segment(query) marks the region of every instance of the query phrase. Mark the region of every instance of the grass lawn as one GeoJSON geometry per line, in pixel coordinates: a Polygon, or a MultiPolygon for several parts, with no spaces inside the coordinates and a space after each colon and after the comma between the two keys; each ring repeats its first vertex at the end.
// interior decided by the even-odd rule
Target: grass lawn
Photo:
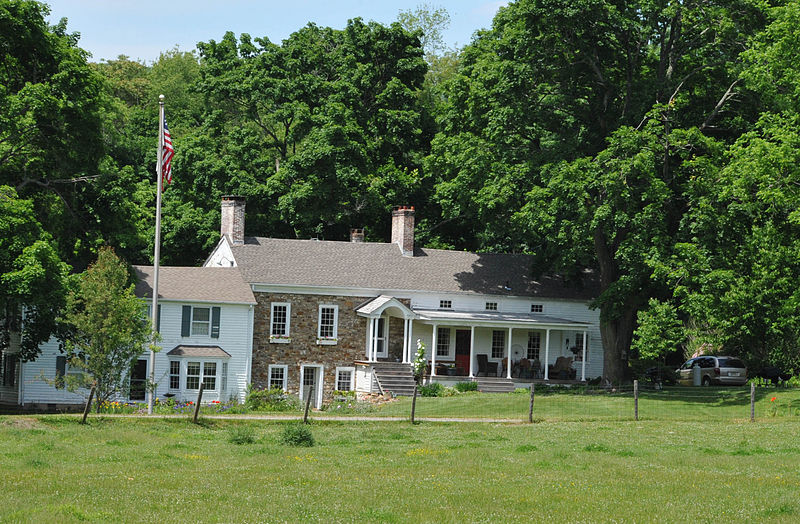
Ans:
{"type": "Polygon", "coordinates": [[[282,522],[489,522],[558,520],[593,522],[785,521],[800,519],[800,448],[798,419],[777,417],[760,422],[545,422],[536,424],[438,423],[315,421],[311,427],[317,444],[307,449],[282,445],[280,437],[287,423],[269,421],[207,420],[198,427],[183,419],[100,418],[83,427],[72,416],[0,416],[0,522],[139,521],[282,522]],[[230,439],[251,432],[253,443],[235,445],[230,439]]]}

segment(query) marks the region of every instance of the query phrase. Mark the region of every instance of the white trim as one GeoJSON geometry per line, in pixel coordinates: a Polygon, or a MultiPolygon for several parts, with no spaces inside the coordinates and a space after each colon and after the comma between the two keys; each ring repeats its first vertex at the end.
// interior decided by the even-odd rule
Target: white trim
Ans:
{"type": "Polygon", "coordinates": [[[316,398],[314,399],[314,406],[316,409],[320,409],[322,405],[322,400],[324,385],[324,366],[321,364],[301,364],[300,369],[299,396],[302,403],[304,400],[304,388],[305,368],[317,368],[315,389],[314,393],[316,398]]]}
{"type": "MultiPolygon", "coordinates": [[[[522,295],[496,295],[471,291],[458,292],[452,291],[440,292],[429,289],[395,289],[317,286],[290,284],[275,284],[256,282],[248,282],[254,292],[303,294],[318,295],[367,297],[373,295],[390,295],[398,299],[409,299],[418,294],[444,296],[481,296],[502,299],[520,299],[529,301],[534,297],[522,295]]],[[[588,305],[592,299],[581,299],[552,297],[547,299],[562,302],[573,302],[588,305]]]]}
{"type": "Polygon", "coordinates": [[[448,326],[449,327],[442,327],[438,328],[434,345],[434,349],[437,354],[437,358],[448,360],[454,359],[454,339],[453,335],[452,328],[448,326]],[[447,347],[447,354],[442,355],[438,353],[439,347],[439,342],[438,337],[442,332],[447,332],[448,336],[447,347]]]}
{"type": "Polygon", "coordinates": [[[338,343],[338,305],[328,304],[319,304],[318,309],[318,326],[316,343],[319,345],[334,345],[338,343]],[[322,313],[324,308],[327,309],[333,309],[333,321],[332,336],[323,337],[321,334],[322,326],[322,313]]]}
{"type": "Polygon", "coordinates": [[[283,369],[283,383],[281,388],[284,392],[287,391],[288,377],[288,365],[282,364],[269,364],[268,367],[268,380],[267,385],[270,390],[272,386],[272,369],[283,369]]]}
{"type": "Polygon", "coordinates": [[[291,342],[290,332],[291,316],[291,303],[287,302],[270,302],[270,318],[269,341],[271,343],[287,343],[291,342]],[[286,308],[285,327],[285,333],[281,334],[274,334],[275,308],[277,306],[283,306],[286,308]]]}
{"type": "Polygon", "coordinates": [[[351,391],[355,389],[355,367],[351,366],[336,367],[335,376],[334,389],[341,391],[344,391],[338,388],[339,384],[339,376],[340,372],[350,372],[350,385],[346,391],[351,391]]]}

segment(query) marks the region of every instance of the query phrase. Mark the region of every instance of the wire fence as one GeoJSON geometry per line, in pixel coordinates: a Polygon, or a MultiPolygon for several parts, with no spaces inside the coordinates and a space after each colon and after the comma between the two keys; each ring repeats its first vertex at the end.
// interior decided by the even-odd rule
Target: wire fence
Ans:
{"type": "Polygon", "coordinates": [[[467,419],[517,422],[566,421],[613,421],[644,420],[705,421],[736,421],[761,420],[775,418],[800,421],[800,388],[750,387],[640,387],[636,384],[622,387],[595,387],[587,386],[555,387],[543,385],[535,386],[532,395],[530,389],[520,388],[510,393],[459,392],[451,388],[444,388],[436,398],[417,395],[416,400],[409,397],[360,401],[344,409],[330,403],[322,411],[313,413],[312,417],[331,415],[355,415],[408,418],[418,420],[430,420],[467,419]]]}

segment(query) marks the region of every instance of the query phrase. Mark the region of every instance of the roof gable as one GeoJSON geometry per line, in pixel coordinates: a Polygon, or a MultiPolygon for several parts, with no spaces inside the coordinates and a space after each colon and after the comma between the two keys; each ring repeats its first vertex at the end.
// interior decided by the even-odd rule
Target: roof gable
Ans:
{"type": "MultiPolygon", "coordinates": [[[[167,300],[201,301],[206,302],[252,304],[256,303],[250,286],[244,281],[238,268],[226,267],[191,267],[163,266],[159,269],[159,298],[167,300]]],[[[134,266],[137,278],[135,290],[136,296],[143,298],[152,298],[152,293],[154,266],[134,266]]]]}

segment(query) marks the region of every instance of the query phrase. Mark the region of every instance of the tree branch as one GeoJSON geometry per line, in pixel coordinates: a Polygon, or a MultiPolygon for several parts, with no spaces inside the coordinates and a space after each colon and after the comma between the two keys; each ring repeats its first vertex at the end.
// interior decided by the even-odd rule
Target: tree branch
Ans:
{"type": "Polygon", "coordinates": [[[724,104],[734,96],[733,89],[739,81],[739,78],[732,83],[717,103],[715,107],[711,113],[699,128],[701,131],[709,127],[709,125],[714,118],[719,114],[721,109],[724,104]]]}

